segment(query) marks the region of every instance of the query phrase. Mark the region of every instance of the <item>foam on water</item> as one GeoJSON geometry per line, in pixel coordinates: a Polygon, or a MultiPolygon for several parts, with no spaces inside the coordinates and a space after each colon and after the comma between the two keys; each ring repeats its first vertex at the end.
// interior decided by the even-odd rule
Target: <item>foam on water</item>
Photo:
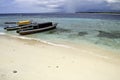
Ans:
{"type": "Polygon", "coordinates": [[[72,50],[73,47],[67,45],[59,44],[54,43],[43,40],[38,39],[36,38],[32,38],[23,36],[19,36],[8,34],[1,33],[0,35],[6,35],[10,37],[21,39],[26,40],[33,40],[37,41],[50,45],[61,47],[67,48],[71,48],[72,50]]]}
{"type": "Polygon", "coordinates": [[[0,35],[5,35],[7,33],[1,32],[0,31],[0,35]]]}

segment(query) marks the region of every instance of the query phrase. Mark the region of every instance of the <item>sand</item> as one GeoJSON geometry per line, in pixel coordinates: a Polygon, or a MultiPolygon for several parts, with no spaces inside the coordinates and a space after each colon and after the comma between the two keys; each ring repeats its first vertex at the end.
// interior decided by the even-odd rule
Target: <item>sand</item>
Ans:
{"type": "Polygon", "coordinates": [[[0,80],[120,80],[120,56],[119,52],[117,52],[110,50],[98,47],[94,45],[88,45],[84,44],[80,45],[74,45],[69,47],[61,46],[57,46],[33,40],[28,40],[10,37],[8,36],[0,36],[0,80]]]}

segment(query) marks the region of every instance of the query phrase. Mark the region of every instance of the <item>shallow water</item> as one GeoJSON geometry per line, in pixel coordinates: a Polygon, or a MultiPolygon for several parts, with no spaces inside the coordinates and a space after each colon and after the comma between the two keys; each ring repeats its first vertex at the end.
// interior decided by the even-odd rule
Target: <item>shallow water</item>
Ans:
{"type": "Polygon", "coordinates": [[[59,43],[61,41],[76,43],[89,42],[97,45],[104,46],[120,50],[120,15],[106,14],[15,14],[9,15],[11,14],[7,14],[5,15],[0,15],[0,32],[4,32],[5,33],[20,36],[14,31],[8,32],[3,30],[4,24],[4,22],[11,21],[27,20],[31,20],[35,22],[50,22],[50,21],[58,23],[57,29],[45,32],[34,34],[29,35],[25,35],[25,37],[41,39],[42,40],[53,42],[57,42],[59,43]]]}

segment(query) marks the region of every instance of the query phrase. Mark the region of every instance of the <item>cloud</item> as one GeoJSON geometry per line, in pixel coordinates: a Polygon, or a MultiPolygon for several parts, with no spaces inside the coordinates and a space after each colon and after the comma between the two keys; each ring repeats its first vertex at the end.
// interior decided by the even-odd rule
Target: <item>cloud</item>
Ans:
{"type": "Polygon", "coordinates": [[[67,5],[65,7],[65,11],[70,12],[84,11],[93,10],[100,10],[106,8],[107,8],[106,2],[103,0],[73,0],[75,1],[71,0],[66,0],[67,5]]]}
{"type": "Polygon", "coordinates": [[[17,5],[19,7],[23,9],[23,8],[27,10],[28,11],[30,9],[32,9],[33,12],[75,12],[80,10],[82,11],[86,11],[90,9],[94,9],[95,7],[99,9],[99,8],[103,8],[104,7],[100,7],[103,5],[105,7],[103,4],[104,0],[96,0],[98,1],[94,0],[73,0],[75,1],[71,0],[28,0],[30,1],[26,0],[15,0],[15,2],[17,5]]]}
{"type": "Polygon", "coordinates": [[[111,9],[116,10],[120,10],[120,0],[107,0],[108,4],[109,5],[111,9]]]}
{"type": "Polygon", "coordinates": [[[65,7],[65,11],[70,12],[85,11],[111,11],[118,10],[119,12],[120,8],[120,0],[73,0],[75,1],[71,0],[66,0],[66,3],[64,9],[65,7]]]}
{"type": "Polygon", "coordinates": [[[91,10],[95,11],[94,10],[100,11],[103,10],[101,11],[112,10],[120,10],[120,0],[0,0],[0,10],[4,8],[5,9],[1,11],[11,12],[9,11],[13,12],[11,11],[16,12],[29,12],[27,13],[32,12],[36,13],[39,12],[37,13],[44,12],[70,12],[85,11],[93,11],[91,10]]]}
{"type": "Polygon", "coordinates": [[[109,3],[113,3],[120,2],[120,0],[105,0],[109,3]]]}
{"type": "Polygon", "coordinates": [[[59,7],[62,6],[62,5],[64,1],[65,0],[53,0],[55,1],[51,0],[15,0],[15,2],[17,5],[19,7],[23,9],[23,8],[27,10],[32,9],[33,12],[59,12],[60,11],[59,7]],[[22,6],[21,7],[21,5],[22,5],[22,6]]]}

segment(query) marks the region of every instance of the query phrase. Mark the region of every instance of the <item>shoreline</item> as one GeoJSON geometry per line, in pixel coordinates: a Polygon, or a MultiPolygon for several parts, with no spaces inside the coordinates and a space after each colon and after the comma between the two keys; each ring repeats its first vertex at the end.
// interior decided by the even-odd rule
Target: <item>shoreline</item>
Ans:
{"type": "Polygon", "coordinates": [[[59,43],[55,41],[56,42],[52,41],[54,42],[50,42],[38,39],[26,37],[24,36],[19,36],[7,34],[8,35],[4,34],[0,34],[1,39],[3,36],[3,39],[7,39],[7,38],[12,40],[12,39],[21,43],[22,43],[32,46],[38,46],[42,44],[44,47],[44,45],[46,46],[61,48],[74,50],[79,52],[83,52],[84,54],[84,52],[90,55],[95,56],[100,58],[104,58],[108,59],[107,58],[106,56],[110,57],[109,59],[113,57],[119,58],[120,56],[120,50],[116,49],[111,49],[113,48],[102,45],[96,45],[96,44],[84,41],[83,42],[78,44],[78,43],[66,42],[67,41],[63,42],[59,42],[59,43]],[[101,54],[98,54],[99,53],[101,54]]]}
{"type": "Polygon", "coordinates": [[[34,40],[30,40],[17,38],[3,35],[0,35],[0,66],[0,79],[3,80],[34,80],[32,79],[40,80],[38,79],[47,80],[68,80],[66,79],[73,80],[81,80],[79,79],[86,80],[111,80],[116,79],[114,80],[119,80],[120,78],[119,73],[120,75],[120,55],[116,53],[106,49],[97,47],[93,45],[87,45],[83,44],[79,45],[71,45],[70,48],[65,47],[61,46],[57,46],[49,44],[34,40]]]}

